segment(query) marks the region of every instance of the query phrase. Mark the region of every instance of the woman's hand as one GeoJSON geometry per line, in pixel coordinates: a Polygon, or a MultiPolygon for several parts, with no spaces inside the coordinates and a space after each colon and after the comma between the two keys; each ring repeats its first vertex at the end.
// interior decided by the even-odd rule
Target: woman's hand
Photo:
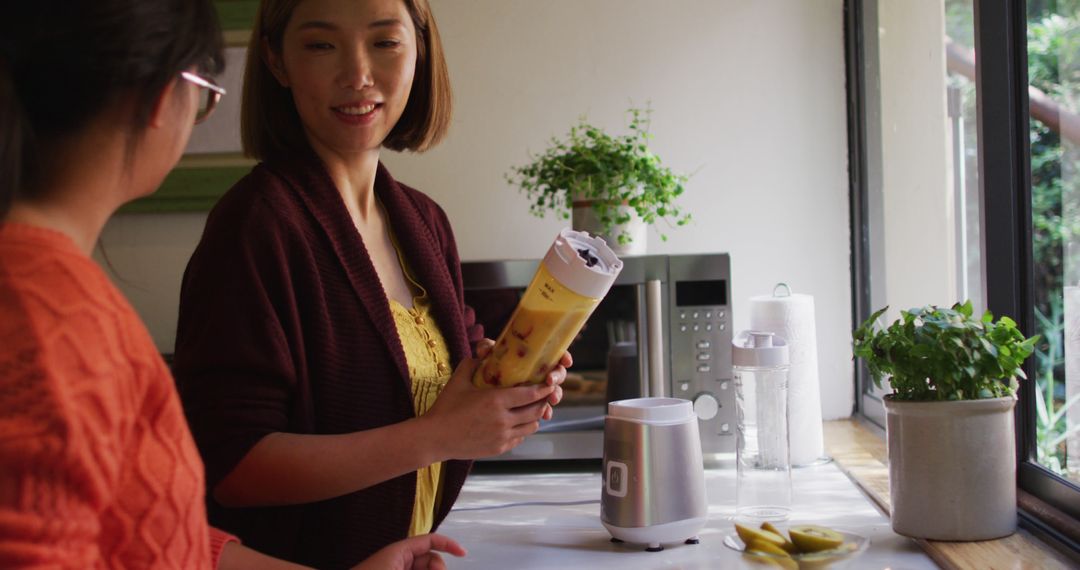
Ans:
{"type": "Polygon", "coordinates": [[[399,541],[383,548],[367,559],[353,568],[353,570],[445,570],[446,566],[438,551],[444,552],[460,557],[466,555],[466,551],[454,540],[440,534],[428,534],[413,537],[399,541]]]}
{"type": "Polygon", "coordinates": [[[561,365],[548,374],[546,383],[506,388],[486,389],[477,388],[472,383],[472,378],[481,360],[489,353],[494,342],[485,338],[477,347],[477,358],[464,360],[457,368],[432,408],[417,420],[427,423],[426,433],[430,433],[435,443],[436,455],[431,462],[449,459],[474,459],[501,454],[520,444],[525,437],[537,431],[541,418],[550,417],[552,402],[557,403],[561,397],[561,383],[565,377],[565,367],[561,365]]]}
{"type": "MultiPolygon", "coordinates": [[[[563,396],[563,390],[561,386],[565,379],[567,371],[573,364],[573,359],[571,353],[566,351],[557,366],[553,368],[545,378],[546,385],[555,387],[555,390],[547,398],[548,405],[545,410],[542,417],[543,420],[550,420],[553,415],[553,407],[559,404],[563,396]]],[[[482,361],[488,355],[496,343],[490,339],[484,339],[477,344],[477,358],[482,361]]]]}
{"type": "Polygon", "coordinates": [[[543,420],[550,420],[553,414],[553,407],[559,404],[563,396],[563,390],[561,386],[566,376],[566,369],[572,366],[573,362],[571,354],[567,350],[558,364],[546,378],[546,385],[556,387],[552,394],[548,396],[548,405],[543,416],[543,420]]]}

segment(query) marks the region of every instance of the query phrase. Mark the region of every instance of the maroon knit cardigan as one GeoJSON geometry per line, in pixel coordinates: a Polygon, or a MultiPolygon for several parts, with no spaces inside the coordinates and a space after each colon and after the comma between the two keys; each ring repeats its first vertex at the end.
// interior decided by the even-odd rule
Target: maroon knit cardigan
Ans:
{"type": "MultiPolygon", "coordinates": [[[[310,156],[303,159],[260,164],[234,186],[214,208],[183,278],[174,368],[188,420],[205,463],[208,494],[261,438],[271,433],[339,434],[381,427],[415,417],[405,356],[386,297],[365,247],[332,180],[319,160],[310,156]]],[[[407,537],[417,478],[413,472],[354,493],[313,504],[281,507],[226,508],[207,497],[210,522],[239,536],[246,545],[271,555],[320,568],[349,567],[389,543],[407,537]]],[[[454,366],[467,356],[483,332],[464,303],[459,260],[449,223],[442,209],[423,193],[396,182],[380,163],[374,185],[402,251],[433,303],[433,313],[449,347],[454,366]]],[[[469,469],[469,462],[451,460],[445,464],[443,488],[435,511],[435,526],[443,520],[456,499],[469,469]]]]}

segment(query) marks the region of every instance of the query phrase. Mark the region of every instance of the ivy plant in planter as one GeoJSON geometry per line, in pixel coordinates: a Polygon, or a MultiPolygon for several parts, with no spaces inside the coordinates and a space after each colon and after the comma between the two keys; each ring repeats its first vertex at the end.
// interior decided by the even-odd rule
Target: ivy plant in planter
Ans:
{"type": "Polygon", "coordinates": [[[892,526],[897,533],[917,538],[959,541],[989,540],[1016,532],[1016,459],[1013,415],[1019,378],[1026,378],[1021,365],[1033,353],[1038,337],[1025,338],[1012,319],[1004,316],[995,321],[989,312],[976,319],[970,301],[947,308],[930,306],[902,311],[899,319],[883,330],[875,327],[885,309],[876,312],[853,333],[854,356],[865,360],[878,387],[885,376],[895,392],[885,397],[892,526]]]}
{"type": "MultiPolygon", "coordinates": [[[[675,199],[684,193],[687,176],[674,173],[648,148],[651,109],[629,108],[629,133],[614,136],[582,119],[572,127],[564,139],[553,138],[548,149],[523,166],[513,167],[506,177],[507,181],[527,195],[531,202],[530,211],[539,218],[551,211],[563,219],[569,219],[575,202],[589,204],[600,225],[600,233],[615,239],[618,244],[626,245],[633,239],[625,227],[636,213],[645,224],[652,224],[661,219],[677,226],[685,225],[691,218],[675,204],[675,199]]],[[[661,239],[666,240],[667,236],[661,232],[661,239]]]]}

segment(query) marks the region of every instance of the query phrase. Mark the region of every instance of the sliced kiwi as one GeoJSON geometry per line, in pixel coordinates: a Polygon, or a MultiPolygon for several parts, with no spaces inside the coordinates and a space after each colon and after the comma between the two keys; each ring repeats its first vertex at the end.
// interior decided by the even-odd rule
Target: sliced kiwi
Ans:
{"type": "Polygon", "coordinates": [[[784,539],[784,544],[779,546],[790,554],[797,554],[800,552],[791,541],[787,539],[783,532],[769,522],[765,522],[761,525],[761,529],[767,531],[774,533],[784,539]]]}
{"type": "Polygon", "coordinates": [[[825,527],[814,525],[797,525],[789,528],[789,533],[791,540],[801,553],[819,552],[836,548],[843,544],[843,537],[839,532],[825,527]]]}
{"type": "Polygon", "coordinates": [[[784,537],[771,531],[752,528],[736,523],[735,528],[738,535],[747,546],[754,540],[770,543],[781,548],[786,541],[784,537]]]}
{"type": "Polygon", "coordinates": [[[773,543],[758,539],[753,539],[748,543],[746,545],[746,552],[758,552],[781,557],[790,558],[790,554],[781,547],[773,543]]]}
{"type": "Polygon", "coordinates": [[[783,558],[775,556],[765,556],[752,552],[744,552],[743,557],[750,567],[755,568],[761,567],[774,568],[779,568],[785,570],[800,570],[800,564],[791,558],[783,558]]]}

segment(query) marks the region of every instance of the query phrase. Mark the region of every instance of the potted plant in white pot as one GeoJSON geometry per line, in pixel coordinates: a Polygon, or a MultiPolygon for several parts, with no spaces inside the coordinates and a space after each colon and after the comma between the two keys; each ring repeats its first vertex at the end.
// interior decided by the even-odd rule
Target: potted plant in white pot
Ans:
{"type": "Polygon", "coordinates": [[[892,526],[897,533],[916,538],[958,541],[988,540],[1013,534],[1016,528],[1016,462],[1013,408],[1016,402],[1017,378],[1026,378],[1021,365],[1031,355],[1038,336],[1025,339],[1013,320],[1003,316],[995,322],[989,312],[975,319],[970,301],[947,309],[931,306],[902,311],[901,318],[882,331],[874,325],[888,307],[875,313],[853,333],[855,357],[865,360],[877,386],[886,375],[894,392],[885,397],[892,526]]]}
{"type": "Polygon", "coordinates": [[[540,218],[550,211],[565,219],[573,218],[573,228],[602,236],[619,255],[638,255],[646,253],[646,227],[662,219],[678,226],[688,223],[691,215],[683,213],[673,200],[685,191],[686,176],[672,173],[648,147],[651,110],[631,108],[629,131],[626,135],[613,136],[581,119],[562,140],[553,138],[548,149],[523,166],[513,167],[506,179],[531,199],[530,211],[540,218]]]}

